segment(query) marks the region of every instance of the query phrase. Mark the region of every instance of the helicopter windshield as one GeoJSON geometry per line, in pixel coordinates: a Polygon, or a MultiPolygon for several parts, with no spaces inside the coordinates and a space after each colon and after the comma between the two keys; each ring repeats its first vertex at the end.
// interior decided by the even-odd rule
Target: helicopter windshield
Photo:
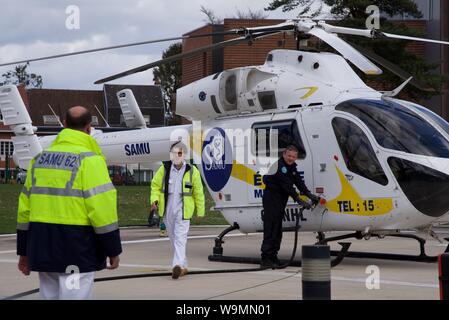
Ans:
{"type": "Polygon", "coordinates": [[[449,158],[449,141],[431,124],[416,113],[409,109],[397,103],[391,101],[358,99],[353,99],[337,105],[336,110],[347,112],[356,116],[366,124],[373,134],[376,140],[382,147],[395,150],[414,154],[445,158],[449,158]]]}
{"type": "Polygon", "coordinates": [[[407,106],[419,112],[421,112],[437,125],[438,127],[449,135],[449,123],[438,115],[430,110],[422,106],[415,104],[411,103],[407,103],[407,106]]]}
{"type": "Polygon", "coordinates": [[[414,162],[394,157],[389,157],[388,163],[393,173],[400,185],[404,193],[416,209],[429,216],[434,217],[439,217],[447,213],[449,209],[449,197],[447,196],[449,189],[449,176],[441,172],[414,162]]]}

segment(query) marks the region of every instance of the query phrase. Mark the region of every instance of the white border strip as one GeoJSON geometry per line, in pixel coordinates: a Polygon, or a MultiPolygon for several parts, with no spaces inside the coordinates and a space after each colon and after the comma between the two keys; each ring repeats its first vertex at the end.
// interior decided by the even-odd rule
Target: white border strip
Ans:
{"type": "MultiPolygon", "coordinates": [[[[159,242],[170,241],[169,237],[163,237],[165,238],[151,239],[133,240],[125,241],[120,242],[123,244],[148,243],[151,242],[159,242]]],[[[200,239],[211,238],[215,238],[218,236],[216,235],[206,235],[202,236],[189,236],[188,239],[200,239]]],[[[250,233],[246,234],[229,234],[225,236],[227,237],[239,237],[243,236],[260,235],[260,233],[250,233]]]]}

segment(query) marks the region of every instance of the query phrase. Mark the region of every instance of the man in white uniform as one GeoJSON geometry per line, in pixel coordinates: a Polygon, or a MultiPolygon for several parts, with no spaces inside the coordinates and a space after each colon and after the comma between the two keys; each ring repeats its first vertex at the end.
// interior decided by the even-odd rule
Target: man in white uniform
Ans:
{"type": "Polygon", "coordinates": [[[195,210],[198,217],[204,216],[204,195],[200,173],[197,168],[186,163],[185,159],[186,147],[180,142],[175,142],[170,149],[170,157],[171,161],[165,163],[159,168],[154,177],[151,184],[151,210],[159,207],[159,215],[164,218],[164,222],[166,226],[174,254],[172,264],[172,278],[177,279],[187,273],[187,265],[186,250],[187,236],[191,219],[195,210]]]}

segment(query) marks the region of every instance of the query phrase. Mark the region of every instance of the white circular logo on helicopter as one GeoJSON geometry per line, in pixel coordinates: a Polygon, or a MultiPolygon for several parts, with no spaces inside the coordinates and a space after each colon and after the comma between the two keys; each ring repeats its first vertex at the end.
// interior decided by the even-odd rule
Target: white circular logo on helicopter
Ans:
{"type": "Polygon", "coordinates": [[[232,149],[229,141],[223,129],[219,128],[214,128],[209,131],[203,143],[202,162],[203,171],[206,181],[211,189],[216,192],[220,190],[225,186],[231,175],[233,158],[232,155],[232,149]]]}

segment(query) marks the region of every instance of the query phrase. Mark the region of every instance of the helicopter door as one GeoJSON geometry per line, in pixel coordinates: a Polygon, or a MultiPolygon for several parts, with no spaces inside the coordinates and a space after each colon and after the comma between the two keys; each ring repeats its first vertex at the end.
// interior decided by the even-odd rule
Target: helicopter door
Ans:
{"type": "MultiPolygon", "coordinates": [[[[299,151],[299,156],[297,161],[299,174],[307,182],[312,181],[311,162],[308,158],[298,123],[295,119],[280,120],[261,122],[257,122],[253,124],[252,129],[253,134],[251,144],[251,151],[254,156],[262,156],[267,157],[274,156],[267,165],[268,166],[274,163],[280,157],[287,146],[291,144],[295,145],[299,151]]],[[[263,194],[263,189],[262,176],[263,172],[257,171],[254,180],[254,188],[250,188],[248,192],[248,203],[261,203],[263,194]]],[[[309,186],[311,189],[313,186],[309,186]]]]}

